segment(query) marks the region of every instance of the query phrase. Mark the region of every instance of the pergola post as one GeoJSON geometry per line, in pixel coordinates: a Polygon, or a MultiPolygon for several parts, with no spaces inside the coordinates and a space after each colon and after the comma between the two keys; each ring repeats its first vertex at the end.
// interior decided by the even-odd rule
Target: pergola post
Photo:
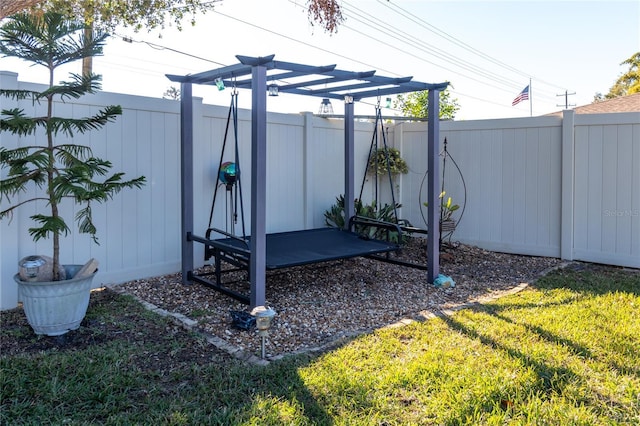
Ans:
{"type": "Polygon", "coordinates": [[[192,83],[188,83],[182,82],[181,87],[180,119],[181,125],[181,130],[180,134],[181,142],[181,238],[182,282],[186,285],[190,280],[190,274],[193,269],[194,264],[193,253],[193,243],[190,238],[194,228],[193,205],[193,114],[192,83]]]}
{"type": "Polygon", "coordinates": [[[253,65],[252,70],[252,100],[251,157],[251,232],[250,283],[251,289],[250,300],[251,307],[264,305],[266,297],[266,159],[266,80],[267,68],[263,65],[253,65]]]}
{"type": "Polygon", "coordinates": [[[435,89],[428,90],[428,193],[427,197],[428,207],[428,228],[427,251],[428,283],[433,283],[439,274],[439,251],[440,229],[439,223],[440,219],[440,173],[439,150],[439,90],[435,89]]]}
{"type": "Polygon", "coordinates": [[[344,202],[345,221],[344,228],[348,229],[350,217],[355,214],[355,195],[354,178],[355,174],[354,169],[355,158],[354,115],[354,104],[352,100],[345,99],[344,112],[344,176],[345,181],[344,202]]]}

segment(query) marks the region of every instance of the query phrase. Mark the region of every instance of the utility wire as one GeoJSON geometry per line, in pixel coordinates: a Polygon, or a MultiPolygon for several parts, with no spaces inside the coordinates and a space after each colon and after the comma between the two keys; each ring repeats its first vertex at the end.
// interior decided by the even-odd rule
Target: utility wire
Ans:
{"type": "MultiPolygon", "coordinates": [[[[277,32],[218,11],[213,9],[214,13],[257,29],[269,33],[323,52],[328,53],[371,68],[381,70],[387,73],[400,76],[398,74],[384,69],[380,67],[357,60],[350,56],[343,55],[277,32]]],[[[465,77],[500,90],[506,91],[508,89],[503,89],[479,79],[461,73],[445,67],[439,64],[429,61],[422,57],[417,57],[413,54],[393,44],[375,38],[368,34],[346,25],[341,24],[346,28],[374,41],[388,46],[400,51],[412,57],[454,73],[461,75],[465,77]]],[[[511,88],[518,87],[514,81],[509,82],[495,77],[490,72],[474,66],[463,60],[459,60],[451,55],[447,55],[449,59],[453,64],[465,69],[481,74],[483,77],[501,84],[511,88]]],[[[395,29],[395,27],[384,24],[383,26],[391,32],[397,34],[393,38],[399,41],[423,52],[430,53],[428,49],[431,49],[446,53],[440,49],[426,43],[414,42],[410,41],[413,37],[406,32],[395,29]]],[[[365,14],[373,18],[370,14],[363,12],[359,9],[354,7],[345,1],[346,8],[348,16],[370,28],[373,24],[380,24],[378,18],[375,21],[362,15],[365,14]],[[356,9],[354,13],[350,8],[356,9]]],[[[146,44],[150,47],[159,50],[167,50],[221,66],[226,66],[226,65],[216,61],[155,43],[143,41],[135,41],[137,43],[142,43],[146,44]]],[[[414,17],[413,22],[417,20],[424,23],[423,27],[432,25],[414,17]]],[[[494,59],[492,62],[497,62],[518,72],[516,69],[500,62],[494,59]]],[[[435,27],[431,26],[454,40],[458,40],[435,27]]],[[[131,38],[123,37],[123,39],[130,42],[134,42],[131,38]]],[[[481,52],[477,51],[476,55],[485,55],[481,52]]],[[[292,0],[288,0],[298,6],[300,6],[292,0]]],[[[482,100],[488,103],[495,103],[487,100],[482,100]]],[[[474,50],[470,46],[466,50],[474,50]]],[[[457,41],[467,46],[464,42],[457,41]]],[[[384,31],[378,30],[387,35],[384,31]]],[[[434,32],[431,28],[429,31],[434,32]]],[[[376,25],[372,26],[376,29],[376,25]]]]}
{"type": "MultiPolygon", "coordinates": [[[[520,83],[513,80],[509,82],[506,79],[467,62],[459,59],[443,50],[413,37],[402,31],[398,31],[393,27],[388,26],[387,24],[381,23],[389,32],[378,29],[377,30],[388,36],[414,47],[420,51],[432,56],[434,52],[448,59],[450,63],[466,70],[471,71],[487,79],[491,80],[509,87],[509,93],[514,89],[520,89],[520,83]],[[393,36],[393,33],[400,34],[400,37],[393,36]]],[[[490,86],[500,90],[506,90],[479,79],[428,60],[421,56],[417,56],[395,45],[374,38],[345,24],[343,25],[355,32],[366,36],[378,42],[386,45],[407,54],[416,59],[433,65],[451,72],[490,86]]],[[[366,25],[370,25],[359,19],[357,16],[353,18],[366,25]]],[[[377,23],[369,19],[365,18],[369,23],[375,24],[377,23]]]]}
{"type": "MultiPolygon", "coordinates": [[[[414,14],[399,6],[395,2],[378,0],[377,1],[382,5],[392,10],[398,14],[420,25],[429,31],[439,36],[480,57],[504,68],[515,73],[528,78],[531,77],[528,73],[524,72],[493,57],[473,47],[418,17],[414,14]]],[[[535,78],[538,82],[561,89],[565,88],[536,78],[535,78]]]]}
{"type": "MultiPolygon", "coordinates": [[[[383,27],[392,32],[401,35],[403,40],[397,37],[393,37],[403,42],[416,46],[416,44],[424,47],[418,47],[420,51],[435,56],[433,52],[438,53],[439,57],[443,57],[447,58],[449,62],[462,68],[479,74],[484,77],[509,87],[509,93],[513,89],[521,89],[521,83],[517,81],[509,79],[482,68],[468,61],[460,59],[442,49],[422,41],[420,37],[414,37],[403,31],[398,30],[394,27],[345,1],[344,4],[348,6],[346,10],[354,9],[360,12],[347,13],[347,15],[371,28],[383,27]],[[357,18],[363,18],[368,22],[364,22],[357,18]],[[371,19],[363,16],[363,14],[368,15],[371,19]],[[411,39],[419,40],[413,42],[411,39]],[[355,16],[350,14],[355,13],[355,16]]],[[[470,76],[450,69],[442,66],[444,69],[501,90],[506,91],[508,89],[503,89],[470,76]]],[[[518,70],[477,51],[472,53],[483,55],[494,63],[520,73],[518,70]]],[[[461,44],[468,46],[435,27],[431,26],[440,32],[447,35],[447,40],[453,40],[457,46],[461,44]]],[[[552,97],[539,92],[538,95],[546,98],[552,101],[552,97]]],[[[425,61],[434,65],[439,66],[431,61],[425,61]]],[[[415,19],[411,19],[414,23],[418,23],[415,19]]],[[[385,31],[378,29],[380,31],[388,35],[385,31]]],[[[474,49],[469,46],[466,50],[474,49]]],[[[415,59],[422,60],[421,56],[415,59]]],[[[434,31],[429,29],[429,31],[439,34],[434,31]]],[[[347,25],[342,25],[350,29],[347,25]]]]}
{"type": "Polygon", "coordinates": [[[145,44],[154,49],[159,50],[167,50],[183,55],[215,64],[221,66],[226,66],[226,65],[216,61],[210,59],[195,55],[169,47],[146,41],[142,41],[134,40],[129,37],[116,34],[116,36],[120,37],[124,41],[130,43],[141,43],[145,44]]]}

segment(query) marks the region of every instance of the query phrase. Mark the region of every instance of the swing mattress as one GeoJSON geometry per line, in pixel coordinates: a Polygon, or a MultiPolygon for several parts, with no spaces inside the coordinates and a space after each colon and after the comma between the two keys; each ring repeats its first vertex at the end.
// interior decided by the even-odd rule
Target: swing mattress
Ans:
{"type": "MultiPolygon", "coordinates": [[[[398,250],[400,245],[386,241],[364,238],[356,233],[335,228],[320,228],[315,229],[266,234],[266,269],[270,270],[343,259],[384,253],[398,250]]],[[[237,239],[225,238],[210,240],[211,245],[224,252],[233,253],[235,257],[242,256],[250,246],[250,237],[247,237],[249,247],[237,239]]],[[[245,256],[247,263],[249,258],[245,256]]]]}

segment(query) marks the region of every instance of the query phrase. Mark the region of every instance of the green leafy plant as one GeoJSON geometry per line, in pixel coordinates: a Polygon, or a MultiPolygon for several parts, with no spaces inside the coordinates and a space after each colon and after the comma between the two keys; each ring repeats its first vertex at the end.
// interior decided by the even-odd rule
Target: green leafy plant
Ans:
{"type": "Polygon", "coordinates": [[[384,175],[389,172],[393,175],[408,173],[408,166],[404,159],[402,158],[399,150],[395,148],[380,148],[373,152],[368,161],[368,172],[375,175],[384,175]]]}
{"type": "MultiPolygon", "coordinates": [[[[454,219],[452,217],[454,212],[458,210],[461,207],[457,204],[453,204],[451,197],[448,197],[446,202],[443,201],[447,191],[443,191],[439,196],[440,200],[440,223],[454,219]]],[[[428,208],[428,203],[424,201],[423,205],[428,208]]]]}
{"type": "Polygon", "coordinates": [[[20,108],[5,109],[0,112],[0,131],[23,137],[33,136],[30,144],[13,148],[0,147],[0,168],[8,172],[0,181],[0,202],[7,201],[10,205],[0,210],[0,219],[11,217],[15,209],[30,202],[44,201],[48,209],[46,213],[39,212],[30,217],[37,225],[28,229],[33,241],[53,237],[53,268],[54,280],[59,280],[60,236],[70,233],[70,228],[60,214],[60,205],[67,198],[82,206],[75,217],[80,233],[89,233],[97,244],[96,228],[92,218],[92,202],[104,203],[123,188],[141,188],[146,180],[144,176],[124,181],[122,172],[109,175],[112,163],[93,156],[91,147],[72,143],[56,143],[55,138],[60,134],[72,139],[77,133],[99,129],[123,113],[121,106],[107,106],[94,116],[83,118],[67,118],[54,115],[56,107],[54,99],[63,101],[96,92],[100,87],[100,76],[90,73],[86,75],[70,74],[71,80],[53,84],[56,67],[87,57],[101,54],[107,33],[87,31],[84,24],[71,20],[58,13],[48,12],[40,15],[18,14],[10,17],[0,29],[0,55],[7,57],[15,57],[46,67],[49,72],[49,85],[44,91],[0,89],[0,95],[17,101],[29,99],[38,104],[42,102],[46,103],[46,114],[42,116],[29,116],[20,108]],[[33,187],[40,188],[32,198],[22,199],[17,196],[33,187]],[[42,133],[43,144],[36,143],[42,133]]]}
{"type": "MultiPolygon", "coordinates": [[[[368,204],[363,203],[360,199],[354,199],[355,215],[361,217],[367,218],[389,223],[398,223],[394,210],[401,208],[401,204],[396,203],[395,207],[389,204],[385,204],[378,209],[377,204],[375,200],[368,204]]],[[[344,200],[344,195],[336,196],[336,203],[324,212],[325,224],[330,227],[344,228],[347,218],[345,213],[344,200]]],[[[357,225],[355,231],[370,238],[383,239],[386,235],[387,231],[374,227],[357,225]]],[[[397,241],[397,233],[391,231],[390,238],[393,241],[397,241]]]]}

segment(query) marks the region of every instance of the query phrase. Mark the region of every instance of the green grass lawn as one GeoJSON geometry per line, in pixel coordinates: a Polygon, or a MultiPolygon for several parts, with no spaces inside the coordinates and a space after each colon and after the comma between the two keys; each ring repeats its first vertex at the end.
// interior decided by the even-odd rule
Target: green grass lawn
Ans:
{"type": "MultiPolygon", "coordinates": [[[[154,357],[176,356],[193,345],[205,345],[193,335],[153,338],[140,331],[146,340],[112,339],[74,351],[55,350],[1,357],[1,424],[114,424],[329,425],[450,425],[465,424],[640,425],[640,275],[611,268],[587,268],[581,271],[567,270],[555,271],[524,291],[484,305],[458,311],[453,315],[376,331],[319,356],[304,355],[287,358],[264,367],[248,365],[221,355],[208,362],[201,360],[177,361],[168,368],[154,368],[154,357]]],[[[147,313],[132,299],[120,296],[118,311],[142,317],[158,329],[170,327],[166,320],[147,313]]],[[[88,315],[92,321],[117,321],[114,309],[92,309],[88,315]]]]}

